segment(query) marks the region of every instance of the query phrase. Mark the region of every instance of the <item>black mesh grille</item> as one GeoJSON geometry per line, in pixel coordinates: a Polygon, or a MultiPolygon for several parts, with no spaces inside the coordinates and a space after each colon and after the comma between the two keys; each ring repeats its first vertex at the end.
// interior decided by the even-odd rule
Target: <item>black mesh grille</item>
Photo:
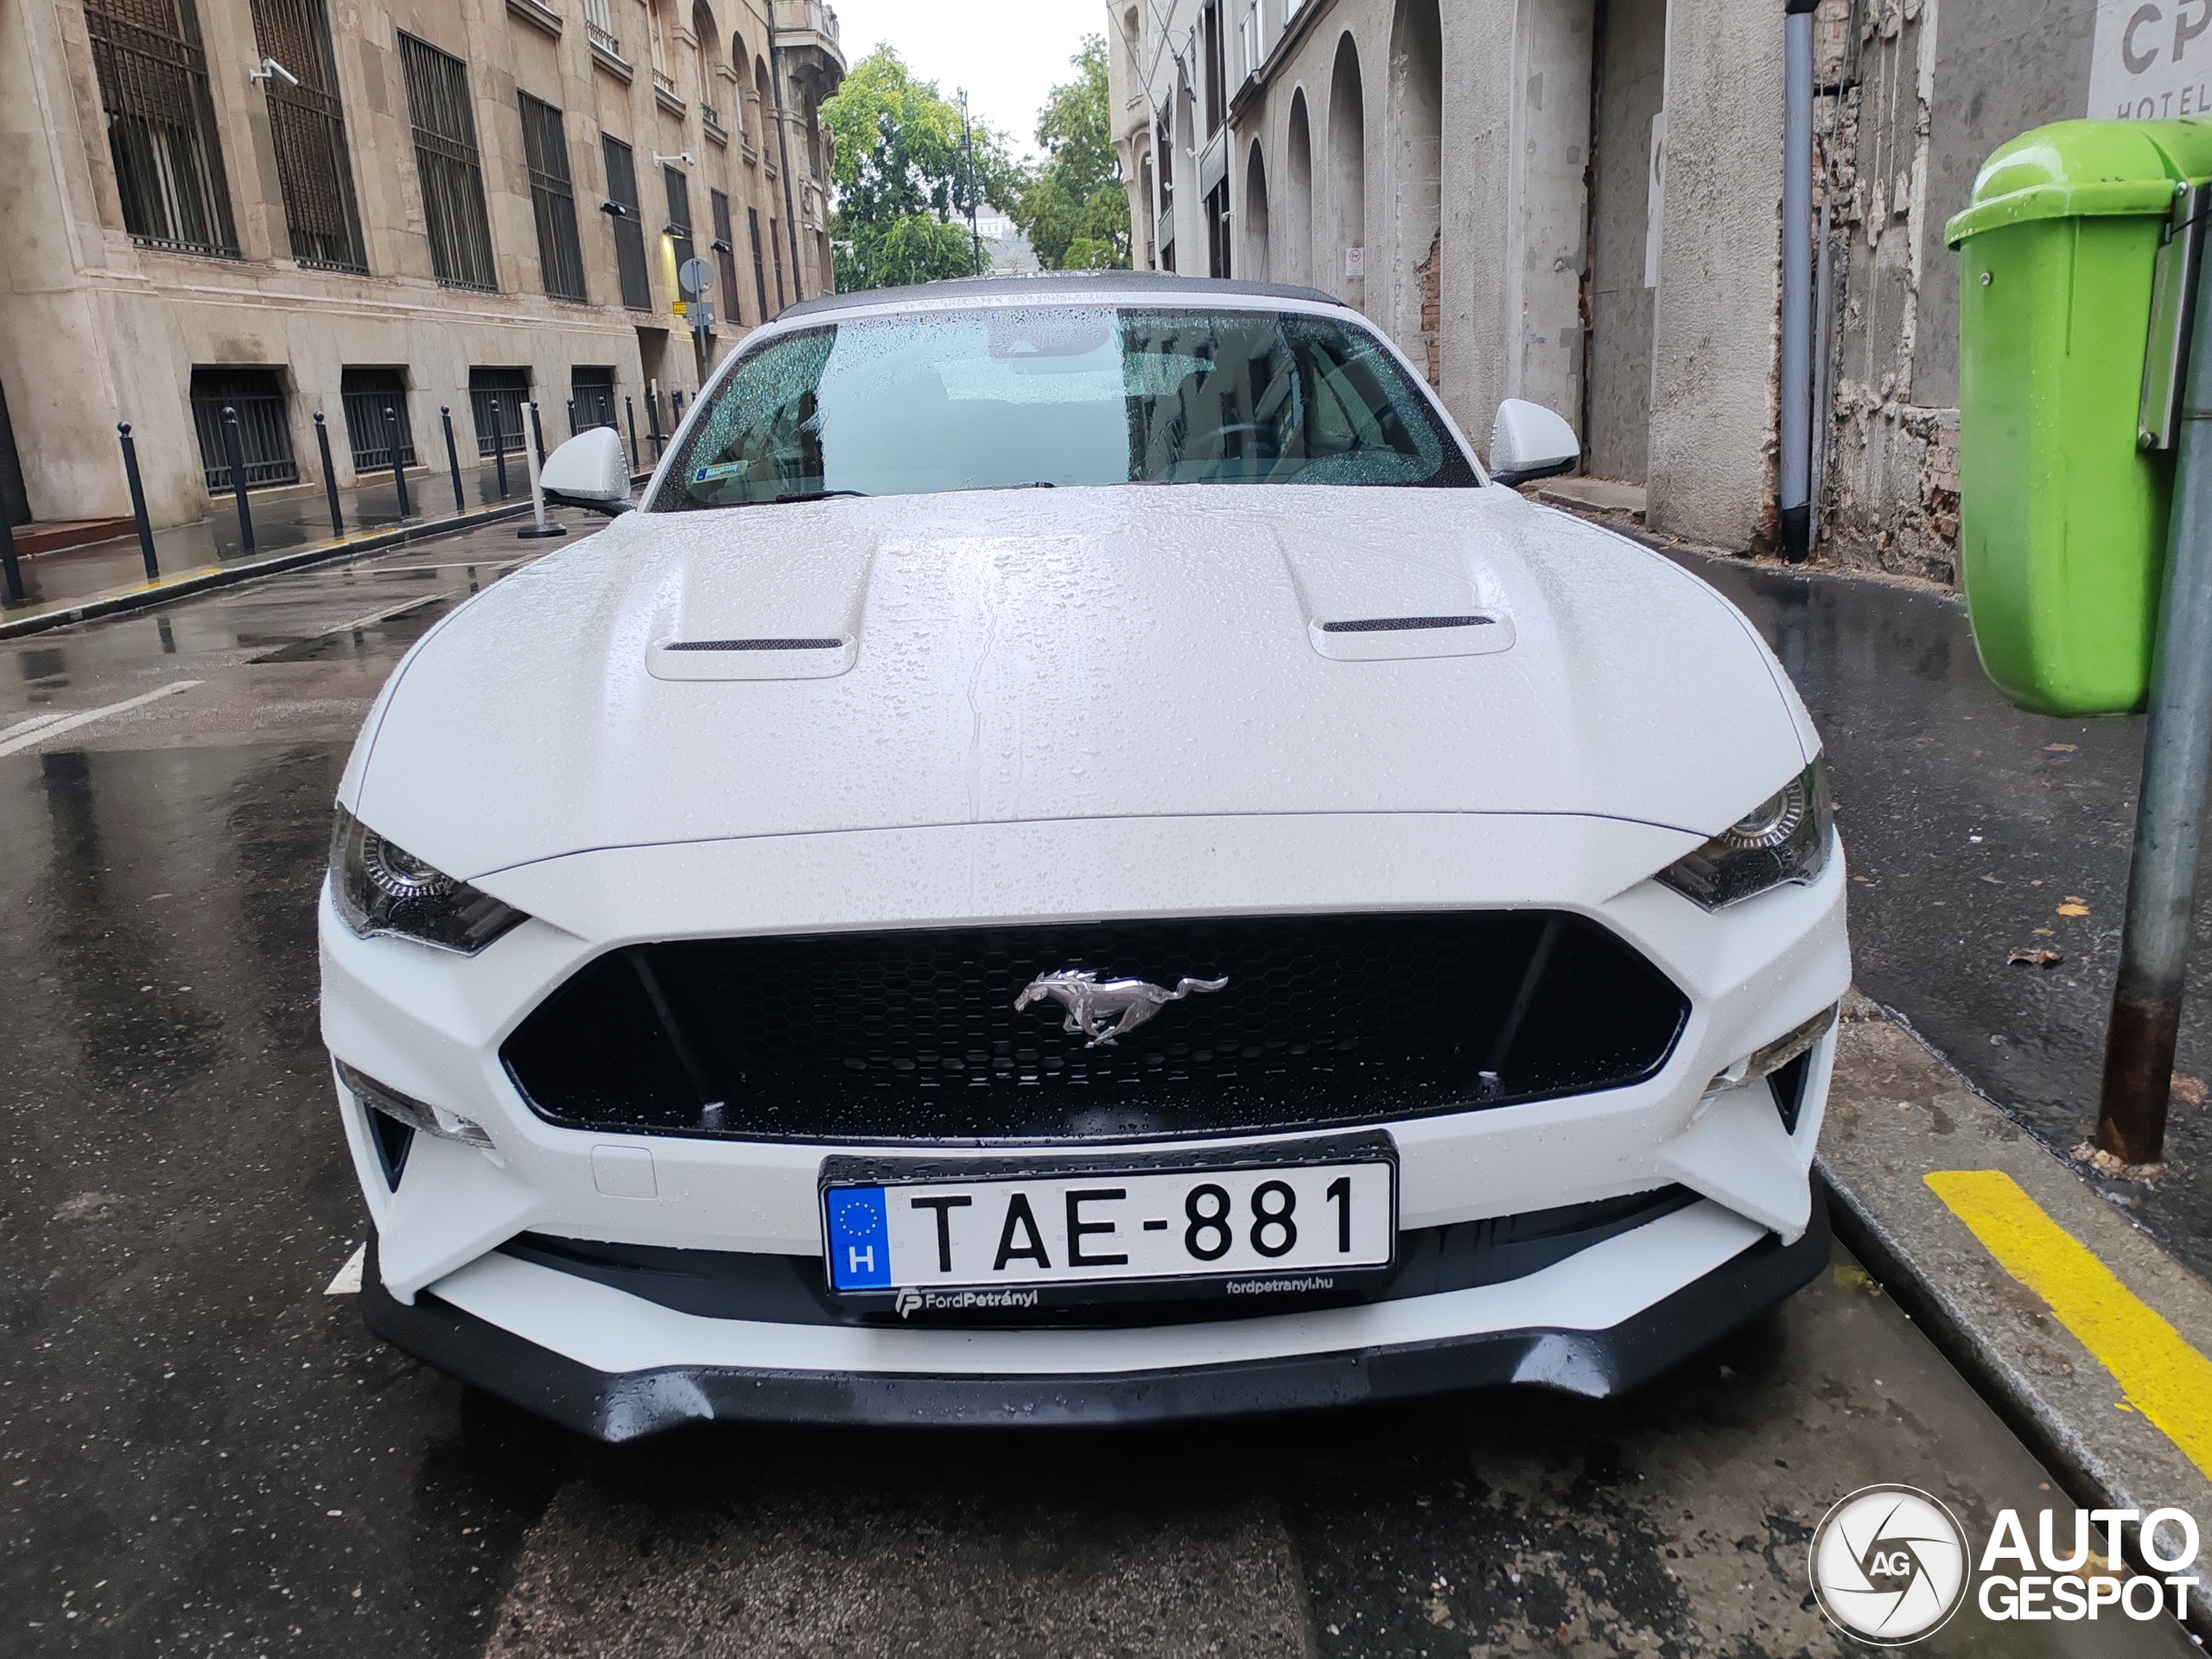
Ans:
{"type": "Polygon", "coordinates": [[[640,1132],[849,1142],[1096,1141],[1348,1126],[1623,1086],[1662,1066],[1688,1010],[1680,989],[1618,938],[1587,918],[1535,911],[1124,922],[750,938],[637,946],[599,958],[554,994],[508,1039],[502,1058],[537,1113],[563,1126],[640,1132]],[[1064,1030],[1058,1005],[1012,1006],[1033,978],[1074,966],[1174,988],[1183,977],[1229,980],[1217,993],[1194,992],[1110,1046],[1064,1030]]]}

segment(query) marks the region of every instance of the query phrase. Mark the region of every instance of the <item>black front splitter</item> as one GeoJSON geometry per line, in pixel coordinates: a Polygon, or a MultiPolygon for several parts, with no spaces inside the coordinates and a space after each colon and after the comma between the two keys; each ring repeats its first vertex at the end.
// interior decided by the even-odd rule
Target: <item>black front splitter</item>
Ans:
{"type": "Polygon", "coordinates": [[[601,1441],[623,1442],[694,1422],[718,1420],[887,1426],[1069,1426],[1125,1424],[1294,1410],[1413,1397],[1511,1382],[1597,1398],[1631,1392],[1781,1301],[1815,1277],[1829,1258],[1830,1234],[1823,1193],[1815,1185],[1812,1220],[1802,1239],[1787,1247],[1771,1235],[1704,1276],[1610,1329],[1591,1332],[1534,1328],[1414,1344],[1144,1372],[1039,1376],[857,1373],[689,1366],[612,1374],[594,1370],[423,1293],[404,1306],[383,1287],[372,1243],[363,1276],[363,1308],[369,1327],[398,1348],[524,1409],[601,1441]]]}

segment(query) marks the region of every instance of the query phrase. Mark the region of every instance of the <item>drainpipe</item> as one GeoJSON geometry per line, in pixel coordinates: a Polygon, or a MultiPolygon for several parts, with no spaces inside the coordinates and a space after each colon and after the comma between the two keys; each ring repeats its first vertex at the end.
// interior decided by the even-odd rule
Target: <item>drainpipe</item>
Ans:
{"type": "Polygon", "coordinates": [[[1809,551],[1812,334],[1812,268],[1811,226],[1814,0],[1785,0],[1784,180],[1783,199],[1778,509],[1784,557],[1793,563],[1804,562],[1809,551]]]}
{"type": "Polygon", "coordinates": [[[767,0],[765,7],[773,98],[777,123],[781,180],[786,208],[786,239],[791,253],[791,273],[795,301],[804,300],[803,268],[797,231],[794,196],[784,95],[784,80],[775,20],[778,0],[767,0]]]}

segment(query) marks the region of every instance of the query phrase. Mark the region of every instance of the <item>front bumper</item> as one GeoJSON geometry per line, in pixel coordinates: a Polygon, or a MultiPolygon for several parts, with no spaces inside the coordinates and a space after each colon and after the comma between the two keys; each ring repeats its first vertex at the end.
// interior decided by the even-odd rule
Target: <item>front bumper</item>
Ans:
{"type": "MultiPolygon", "coordinates": [[[[1599,1399],[1631,1392],[1771,1308],[1817,1275],[1829,1258],[1830,1234],[1823,1196],[1815,1192],[1808,1229],[1791,1244],[1769,1233],[1656,1301],[1612,1324],[1592,1329],[1534,1322],[1438,1337],[1122,1370],[859,1370],[683,1361],[603,1370],[433,1292],[403,1305],[384,1287],[372,1250],[364,1278],[364,1308],[370,1328],[404,1351],[536,1414],[602,1441],[624,1442],[696,1421],[767,1421],[880,1426],[1097,1426],[1340,1406],[1515,1383],[1599,1399]]],[[[1558,1269],[1494,1290],[1521,1292],[1499,1306],[1528,1305],[1527,1289],[1558,1269]]],[[[939,1333],[894,1332],[923,1357],[939,1333]]],[[[1211,1348],[1233,1347],[1220,1326],[1198,1326],[1211,1348]]],[[[1662,1222],[1623,1236],[1622,1243],[1642,1250],[1662,1222]]],[[[1288,1315],[1248,1323],[1253,1327],[1314,1323],[1288,1315]]],[[[480,1284],[448,1287],[466,1301],[485,1296],[480,1284]]],[[[527,1329],[531,1310],[515,1304],[506,1317],[527,1329]]],[[[508,1262],[506,1276],[546,1272],[508,1262]]],[[[1104,1334],[1126,1349],[1128,1332],[1104,1334]]],[[[974,1344],[975,1332],[944,1334],[974,1344]]],[[[1465,1291],[1432,1302],[1481,1295],[1465,1291]]]]}

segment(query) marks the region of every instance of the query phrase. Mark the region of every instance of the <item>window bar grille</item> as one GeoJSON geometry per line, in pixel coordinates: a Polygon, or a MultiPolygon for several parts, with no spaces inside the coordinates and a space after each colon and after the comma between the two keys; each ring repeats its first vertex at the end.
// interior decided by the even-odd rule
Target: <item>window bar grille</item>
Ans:
{"type": "Polygon", "coordinates": [[[498,454],[519,454],[524,447],[524,404],[528,396],[528,377],[523,370],[471,370],[470,396],[479,457],[490,458],[498,454]]]}
{"type": "Polygon", "coordinates": [[[582,302],[588,299],[581,251],[574,191],[562,111],[525,93],[520,93],[519,104],[544,292],[551,297],[582,302]]]}
{"type": "Polygon", "coordinates": [[[732,327],[742,326],[741,308],[734,241],[734,229],[728,198],[724,192],[710,190],[710,208],[721,289],[718,298],[726,308],[726,320],[732,327]]]}
{"type": "Polygon", "coordinates": [[[341,401],[355,473],[390,470],[393,462],[385,412],[387,408],[396,410],[399,421],[402,465],[417,464],[404,374],[396,370],[347,370],[341,372],[341,401]]]}
{"type": "Polygon", "coordinates": [[[263,82],[292,252],[302,266],[365,274],[366,264],[325,0],[251,0],[257,48],[298,79],[296,86],[273,73],[263,82]]]}
{"type": "Polygon", "coordinates": [[[298,470],[292,451],[283,391],[274,372],[262,371],[194,372],[190,388],[190,403],[203,462],[203,479],[211,493],[228,493],[232,487],[222,417],[226,405],[236,409],[248,489],[298,481],[298,470]]]}
{"type": "Polygon", "coordinates": [[[126,230],[138,245],[158,250],[237,257],[238,250],[210,94],[207,63],[193,0],[86,0],[86,15],[126,230]]]}
{"type": "Polygon", "coordinates": [[[608,204],[613,222],[619,276],[624,306],[633,310],[651,310],[651,296],[632,147],[611,137],[603,137],[603,151],[607,182],[608,204]]]}
{"type": "Polygon", "coordinates": [[[480,156],[465,65],[459,59],[403,33],[398,36],[434,272],[441,285],[483,291],[497,291],[497,283],[480,156]]]}

